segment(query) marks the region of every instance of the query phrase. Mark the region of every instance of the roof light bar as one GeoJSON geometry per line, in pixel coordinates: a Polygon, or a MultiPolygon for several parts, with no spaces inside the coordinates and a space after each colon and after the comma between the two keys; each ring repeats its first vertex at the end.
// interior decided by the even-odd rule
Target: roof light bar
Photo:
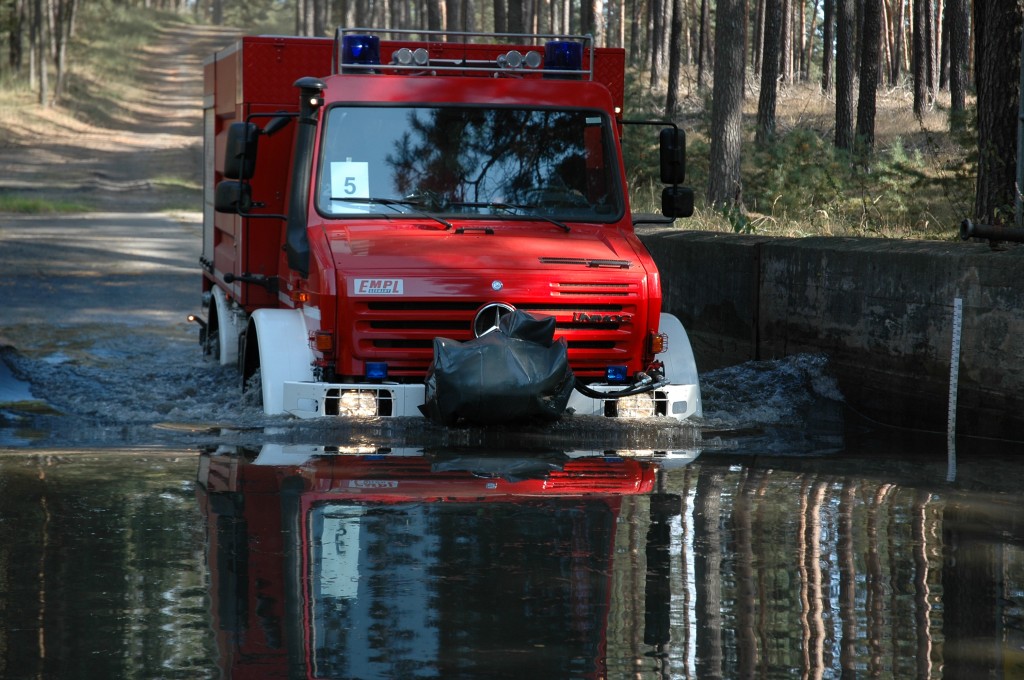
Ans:
{"type": "Polygon", "coordinates": [[[464,75],[490,73],[495,75],[521,73],[523,69],[542,70],[545,78],[594,79],[594,41],[591,35],[534,34],[435,31],[377,28],[347,28],[337,27],[335,37],[335,68],[344,73],[386,73],[427,69],[433,75],[443,75],[448,72],[464,75]],[[482,59],[445,56],[452,54],[452,45],[478,43],[479,39],[519,41],[521,46],[501,54],[482,59]],[[445,44],[439,53],[432,54],[425,48],[412,45],[396,48],[385,66],[380,59],[380,39],[377,34],[381,34],[388,40],[433,41],[445,44]],[[524,49],[523,45],[537,47],[524,49]]]}

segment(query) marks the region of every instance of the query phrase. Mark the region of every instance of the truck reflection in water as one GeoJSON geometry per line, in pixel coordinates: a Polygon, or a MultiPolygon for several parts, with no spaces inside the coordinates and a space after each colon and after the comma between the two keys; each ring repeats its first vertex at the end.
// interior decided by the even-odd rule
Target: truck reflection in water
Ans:
{"type": "MultiPolygon", "coordinates": [[[[203,455],[197,488],[207,521],[212,603],[222,674],[233,677],[524,677],[604,677],[605,635],[610,604],[616,527],[623,496],[654,491],[656,463],[604,454],[573,457],[562,452],[507,456],[441,453],[345,455],[312,448],[265,447],[260,453],[232,450],[203,455]]],[[[647,618],[654,639],[667,634],[669,597],[659,598],[647,618]]],[[[648,593],[668,593],[668,560],[649,562],[648,593]]],[[[654,531],[654,520],[648,541],[663,541],[652,549],[667,556],[669,533],[654,531]]],[[[678,503],[651,504],[653,513],[678,511],[678,503]]]]}

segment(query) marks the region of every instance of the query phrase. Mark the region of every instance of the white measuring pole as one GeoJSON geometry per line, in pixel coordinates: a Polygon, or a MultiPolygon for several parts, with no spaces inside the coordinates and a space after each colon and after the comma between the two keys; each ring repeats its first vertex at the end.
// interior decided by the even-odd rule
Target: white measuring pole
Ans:
{"type": "Polygon", "coordinates": [[[954,298],[952,329],[952,339],[950,367],[947,432],[948,460],[947,481],[954,481],[956,476],[956,461],[955,440],[958,382],[960,358],[962,318],[962,298],[954,298]]]}

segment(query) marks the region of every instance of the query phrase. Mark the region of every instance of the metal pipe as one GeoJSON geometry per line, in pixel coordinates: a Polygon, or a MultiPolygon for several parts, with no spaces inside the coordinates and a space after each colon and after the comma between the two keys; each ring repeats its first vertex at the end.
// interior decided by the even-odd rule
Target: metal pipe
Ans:
{"type": "Polygon", "coordinates": [[[970,219],[964,219],[960,226],[960,238],[965,241],[971,238],[981,238],[996,241],[1024,242],[1024,228],[1018,228],[995,225],[977,224],[973,223],[970,219]]]}

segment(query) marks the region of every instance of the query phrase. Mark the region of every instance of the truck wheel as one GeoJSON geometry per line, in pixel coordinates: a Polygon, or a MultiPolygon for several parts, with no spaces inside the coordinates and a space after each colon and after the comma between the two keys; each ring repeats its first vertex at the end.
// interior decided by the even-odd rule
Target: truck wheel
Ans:
{"type": "Polygon", "coordinates": [[[260,370],[258,369],[247,378],[244,382],[242,403],[247,406],[258,408],[262,410],[263,406],[262,378],[260,370]]]}
{"type": "Polygon", "coordinates": [[[263,403],[262,393],[261,366],[257,331],[254,324],[250,323],[244,336],[242,344],[239,349],[241,358],[240,362],[242,389],[244,403],[262,407],[263,403]]]}
{"type": "Polygon", "coordinates": [[[211,305],[208,317],[203,346],[203,350],[204,356],[207,356],[219,362],[220,356],[219,322],[215,305],[211,305]]]}

